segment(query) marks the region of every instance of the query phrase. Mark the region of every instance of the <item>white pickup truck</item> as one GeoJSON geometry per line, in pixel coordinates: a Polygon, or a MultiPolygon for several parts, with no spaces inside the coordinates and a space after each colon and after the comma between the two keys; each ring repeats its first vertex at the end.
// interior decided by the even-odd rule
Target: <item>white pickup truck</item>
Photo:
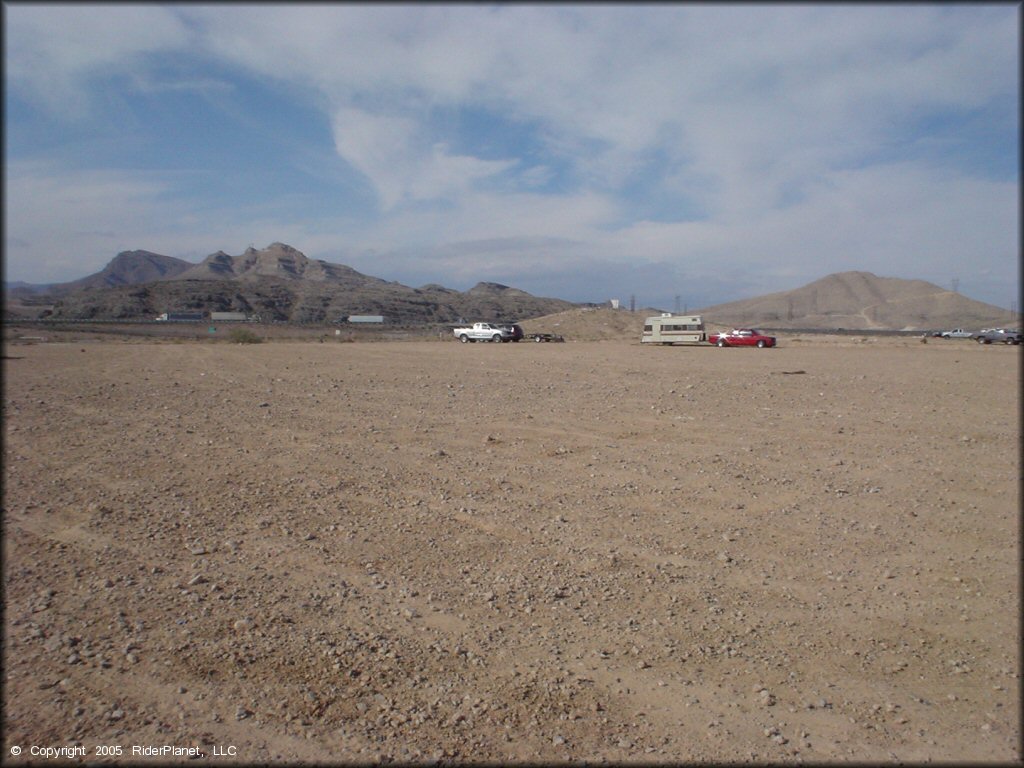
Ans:
{"type": "Polygon", "coordinates": [[[454,336],[464,343],[480,341],[504,342],[511,341],[514,333],[510,327],[484,322],[480,322],[468,327],[458,327],[453,329],[454,336]]]}

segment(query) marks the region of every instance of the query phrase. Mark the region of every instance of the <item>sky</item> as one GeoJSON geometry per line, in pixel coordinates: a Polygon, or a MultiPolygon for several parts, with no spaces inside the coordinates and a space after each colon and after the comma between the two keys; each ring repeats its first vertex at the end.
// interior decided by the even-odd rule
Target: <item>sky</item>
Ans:
{"type": "Polygon", "coordinates": [[[481,281],[502,283],[539,296],[667,309],[696,308],[800,287],[833,273],[856,270],[887,277],[926,280],[978,300],[1020,310],[1020,7],[1015,4],[408,4],[60,4],[4,2],[4,274],[7,281],[66,282],[98,272],[122,250],[147,250],[197,263],[219,249],[233,255],[281,241],[317,258],[415,287],[431,283],[464,291],[481,281]]]}

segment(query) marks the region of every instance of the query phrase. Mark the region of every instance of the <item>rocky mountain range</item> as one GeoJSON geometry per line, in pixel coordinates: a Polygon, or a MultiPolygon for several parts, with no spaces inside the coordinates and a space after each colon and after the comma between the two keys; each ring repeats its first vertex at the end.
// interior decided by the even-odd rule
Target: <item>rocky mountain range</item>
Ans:
{"type": "Polygon", "coordinates": [[[308,258],[296,249],[280,242],[261,250],[250,248],[236,257],[219,250],[196,264],[144,251],[120,252],[103,271],[72,283],[37,287],[21,286],[5,292],[5,312],[8,317],[34,315],[56,319],[148,319],[165,312],[240,311],[260,316],[263,321],[302,323],[332,322],[350,315],[383,315],[390,323],[457,322],[466,317],[476,320],[513,320],[558,312],[579,305],[565,300],[539,297],[496,283],[482,282],[465,292],[433,284],[415,288],[363,274],[347,266],[308,258]]]}
{"type": "MultiPolygon", "coordinates": [[[[498,283],[481,282],[466,292],[431,284],[415,288],[360,273],[351,267],[308,258],[294,247],[275,242],[261,251],[251,247],[237,257],[218,250],[198,264],[142,250],[121,252],[101,271],[76,281],[50,285],[6,285],[5,316],[9,319],[47,317],[53,319],[150,319],[164,312],[240,311],[259,315],[263,321],[302,323],[329,323],[350,315],[384,315],[390,323],[451,323],[463,321],[527,320],[594,305],[536,296],[498,283]]],[[[835,273],[797,289],[698,309],[711,324],[776,328],[822,328],[911,330],[961,326],[969,328],[1015,324],[1008,310],[968,298],[925,281],[880,277],[867,272],[835,273]]]]}

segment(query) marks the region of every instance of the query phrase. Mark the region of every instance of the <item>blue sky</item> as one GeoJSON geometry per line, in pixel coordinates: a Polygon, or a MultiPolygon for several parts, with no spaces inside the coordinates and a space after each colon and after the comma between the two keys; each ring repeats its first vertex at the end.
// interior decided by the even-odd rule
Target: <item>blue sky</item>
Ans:
{"type": "Polygon", "coordinates": [[[834,272],[862,269],[884,277],[923,279],[1001,307],[1020,306],[1020,8],[1015,5],[794,5],[312,4],[118,5],[4,3],[5,193],[5,279],[39,283],[70,281],[98,271],[121,250],[143,249],[198,262],[218,249],[234,254],[280,240],[308,255],[412,286],[435,283],[462,290],[487,280],[573,301],[636,300],[638,305],[673,309],[677,300],[691,308],[795,288],[834,272]]]}

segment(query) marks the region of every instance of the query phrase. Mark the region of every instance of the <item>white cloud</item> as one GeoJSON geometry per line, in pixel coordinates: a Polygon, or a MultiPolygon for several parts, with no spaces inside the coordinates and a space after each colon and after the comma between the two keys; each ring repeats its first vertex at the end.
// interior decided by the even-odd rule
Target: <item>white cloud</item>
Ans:
{"type": "MultiPolygon", "coordinates": [[[[20,239],[40,238],[49,195],[66,222],[95,221],[94,231],[152,234],[147,246],[214,239],[201,254],[233,242],[288,241],[306,251],[389,254],[380,266],[438,272],[434,281],[470,279],[469,270],[505,269],[514,262],[527,274],[569,266],[588,281],[587,259],[603,265],[679,264],[687,273],[711,275],[723,265],[798,282],[837,269],[863,268],[915,277],[954,270],[967,259],[994,275],[1016,254],[1018,182],[993,182],[966,157],[945,157],[933,126],[968,118],[984,123],[999,105],[1019,101],[1019,9],[996,6],[461,5],[227,5],[203,6],[8,6],[7,78],[20,94],[32,93],[58,111],[110,95],[89,88],[101,75],[158,98],[160,89],[200,87],[214,95],[232,71],[245,75],[230,84],[241,91],[249,78],[282,86],[273,92],[320,110],[332,133],[335,151],[375,191],[381,215],[364,221],[290,213],[282,192],[269,191],[263,208],[241,207],[183,199],[185,187],[166,175],[52,172],[84,193],[105,178],[111,210],[83,194],[74,199],[58,186],[17,180],[20,239]],[[492,136],[452,131],[446,120],[465,114],[490,116],[492,136]],[[480,261],[465,258],[465,243],[490,243],[480,261]],[[173,71],[159,67],[168,52],[187,65],[173,71]],[[150,215],[162,204],[165,218],[150,215]]],[[[998,137],[1020,131],[1014,107],[985,127],[998,137]]]]}
{"type": "Polygon", "coordinates": [[[409,117],[394,117],[371,114],[360,109],[338,109],[334,116],[333,127],[336,146],[340,155],[369,179],[385,208],[389,209],[404,201],[445,199],[471,190],[475,183],[502,172],[514,165],[516,161],[487,161],[468,156],[451,154],[444,143],[429,143],[429,137],[422,134],[419,123],[409,117]]]}
{"type": "Polygon", "coordinates": [[[124,74],[141,65],[142,55],[183,49],[188,43],[190,33],[174,13],[161,6],[128,4],[99,8],[85,4],[22,4],[5,7],[5,74],[8,84],[28,99],[41,103],[55,113],[76,116],[88,109],[95,94],[88,92],[88,79],[97,75],[115,73],[124,74]]]}

